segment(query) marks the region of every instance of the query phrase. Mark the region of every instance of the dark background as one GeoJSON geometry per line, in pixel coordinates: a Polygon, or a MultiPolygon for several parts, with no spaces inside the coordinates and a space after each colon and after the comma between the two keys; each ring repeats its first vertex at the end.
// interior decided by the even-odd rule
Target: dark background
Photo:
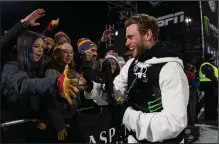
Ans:
{"type": "MultiPolygon", "coordinates": [[[[46,16],[40,19],[41,26],[34,29],[35,31],[42,32],[46,27],[51,20],[54,19],[60,18],[60,26],[53,31],[56,32],[61,30],[68,34],[71,38],[73,47],[75,47],[76,43],[79,38],[85,37],[89,38],[95,42],[99,40],[102,34],[105,29],[105,25],[115,24],[116,28],[123,28],[124,26],[123,21],[118,21],[118,14],[119,8],[113,8],[110,10],[108,10],[108,3],[103,1],[95,2],[87,2],[83,1],[79,2],[60,1],[48,2],[11,2],[3,1],[1,7],[1,30],[7,30],[11,28],[15,23],[26,16],[34,10],[38,8],[44,8],[46,11],[46,16]]],[[[138,2],[137,13],[147,13],[156,17],[162,16],[180,11],[184,11],[185,17],[189,17],[192,19],[192,23],[189,25],[184,22],[177,24],[171,24],[168,26],[160,28],[160,33],[159,40],[164,41],[168,41],[174,44],[177,50],[179,50],[183,56],[185,60],[196,59],[200,59],[202,54],[201,41],[200,13],[198,1],[165,2],[161,2],[159,6],[154,7],[147,1],[138,2]]],[[[124,35],[124,30],[120,29],[122,33],[115,37],[115,45],[118,50],[121,54],[125,48],[124,46],[125,40],[124,35]]]]}
{"type": "MultiPolygon", "coordinates": [[[[180,52],[181,59],[182,57],[185,62],[190,62],[191,60],[196,59],[197,61],[201,59],[202,54],[201,39],[201,28],[200,23],[201,25],[200,12],[199,5],[198,1],[192,1],[186,2],[182,1],[172,2],[168,2],[164,1],[166,2],[161,2],[159,6],[155,7],[154,7],[148,2],[138,2],[138,13],[147,13],[156,17],[156,18],[162,16],[182,11],[184,11],[185,18],[187,17],[192,19],[192,22],[189,24],[183,22],[176,24],[171,24],[171,21],[168,26],[162,27],[160,28],[159,39],[161,41],[166,41],[172,43],[174,46],[176,51],[180,52]]],[[[115,39],[115,43],[120,49],[121,51],[121,47],[124,49],[125,38],[119,37],[115,39]]],[[[118,30],[122,32],[126,31],[123,29],[118,30]]],[[[123,32],[123,36],[125,35],[123,32]]]]}
{"type": "Polygon", "coordinates": [[[41,26],[34,29],[39,32],[43,31],[43,29],[47,27],[48,23],[53,19],[60,18],[60,23],[59,27],[55,29],[55,32],[61,30],[68,34],[70,37],[74,46],[78,39],[82,37],[86,37],[90,38],[95,41],[100,40],[101,35],[105,28],[105,24],[107,24],[107,2],[72,2],[66,1],[67,2],[56,1],[53,2],[2,2],[1,9],[1,29],[6,30],[10,29],[15,23],[26,16],[34,10],[38,8],[42,8],[46,10],[46,16],[40,19],[41,26]]]}

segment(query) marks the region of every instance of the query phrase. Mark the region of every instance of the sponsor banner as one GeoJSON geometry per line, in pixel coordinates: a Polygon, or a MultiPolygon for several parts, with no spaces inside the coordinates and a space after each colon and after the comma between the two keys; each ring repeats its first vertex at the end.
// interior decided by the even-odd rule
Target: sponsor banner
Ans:
{"type": "Polygon", "coordinates": [[[203,19],[204,33],[205,47],[206,49],[204,50],[208,53],[212,53],[212,51],[214,51],[218,49],[218,1],[214,1],[210,0],[211,1],[202,1],[202,11],[203,19]]]}
{"type": "MultiPolygon", "coordinates": [[[[111,114],[108,108],[108,107],[101,108],[99,107],[95,107],[88,109],[79,111],[75,116],[74,119],[75,123],[72,123],[71,129],[69,132],[69,142],[89,143],[115,143],[117,142],[116,135],[118,135],[118,131],[112,126],[112,119],[111,114]]],[[[120,128],[122,132],[119,134],[124,136],[126,133],[125,125],[120,128]]]]}
{"type": "Polygon", "coordinates": [[[170,14],[163,16],[157,18],[157,20],[159,27],[162,27],[167,26],[171,23],[175,24],[179,23],[184,22],[184,12],[182,11],[178,12],[175,13],[171,14],[170,14]]]}

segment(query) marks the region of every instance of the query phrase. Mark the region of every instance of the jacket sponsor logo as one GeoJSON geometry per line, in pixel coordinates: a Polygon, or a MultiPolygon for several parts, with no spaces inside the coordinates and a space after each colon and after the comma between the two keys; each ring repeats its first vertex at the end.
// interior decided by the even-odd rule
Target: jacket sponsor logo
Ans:
{"type": "Polygon", "coordinates": [[[170,22],[174,22],[172,23],[176,24],[184,21],[184,13],[182,10],[181,12],[177,12],[173,14],[169,14],[164,16],[158,17],[157,20],[159,27],[161,27],[169,25],[170,22]]]}

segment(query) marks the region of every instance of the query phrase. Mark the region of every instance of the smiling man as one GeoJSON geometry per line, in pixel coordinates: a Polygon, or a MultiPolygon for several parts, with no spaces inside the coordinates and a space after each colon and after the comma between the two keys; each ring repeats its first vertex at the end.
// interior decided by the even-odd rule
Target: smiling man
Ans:
{"type": "MultiPolygon", "coordinates": [[[[129,131],[128,142],[131,143],[165,142],[170,143],[179,143],[183,138],[183,131],[187,124],[187,107],[189,96],[189,87],[187,78],[183,70],[183,62],[175,54],[171,45],[158,41],[159,27],[155,18],[146,14],[138,14],[126,20],[125,24],[126,30],[126,39],[127,37],[126,45],[133,53],[133,58],[131,59],[125,64],[120,73],[114,80],[114,87],[117,92],[120,91],[127,98],[126,102],[122,105],[115,107],[114,121],[116,118],[115,125],[117,129],[121,124],[121,123],[125,125],[129,131]]],[[[84,92],[89,96],[98,96],[101,100],[100,91],[101,93],[100,87],[97,83],[93,82],[93,89],[89,92],[84,92]]]]}

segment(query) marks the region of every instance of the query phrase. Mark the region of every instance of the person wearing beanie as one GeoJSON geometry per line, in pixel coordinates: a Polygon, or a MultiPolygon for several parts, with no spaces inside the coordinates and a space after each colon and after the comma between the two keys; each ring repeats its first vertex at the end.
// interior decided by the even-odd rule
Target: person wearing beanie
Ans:
{"type": "Polygon", "coordinates": [[[114,46],[110,47],[106,53],[106,55],[112,55],[116,57],[118,61],[120,68],[120,69],[125,65],[125,61],[123,57],[119,56],[114,47],[112,47],[114,46]]]}
{"type": "MultiPolygon", "coordinates": [[[[113,79],[111,80],[115,80],[114,79],[120,72],[120,67],[118,61],[118,60],[115,56],[111,55],[109,55],[109,54],[105,56],[103,61],[101,65],[101,71],[104,75],[105,73],[106,67],[110,66],[108,64],[112,65],[111,66],[112,77],[113,79]]],[[[100,99],[98,95],[95,97],[89,97],[85,91],[85,98],[87,99],[91,99],[95,101],[95,103],[99,106],[104,106],[109,105],[107,104],[109,103],[104,100],[100,99]]],[[[102,97],[103,95],[103,99],[107,99],[107,95],[104,91],[104,95],[103,93],[102,97]]],[[[103,83],[98,83],[104,89],[105,85],[101,84],[103,83]]]]}
{"type": "Polygon", "coordinates": [[[54,40],[50,37],[43,37],[44,42],[43,46],[44,54],[45,55],[49,56],[50,55],[50,51],[55,44],[54,40]]]}
{"type": "Polygon", "coordinates": [[[106,55],[110,55],[108,54],[115,56],[116,57],[118,55],[114,47],[115,46],[112,46],[108,48],[106,52],[106,55]]]}
{"type": "Polygon", "coordinates": [[[78,53],[81,54],[82,58],[82,63],[94,60],[96,60],[98,56],[97,52],[98,48],[96,44],[94,42],[87,38],[82,38],[78,40],[77,45],[78,49],[78,53]]]}
{"type": "Polygon", "coordinates": [[[119,56],[117,56],[118,61],[120,68],[121,69],[125,64],[126,63],[123,57],[119,56]]]}
{"type": "Polygon", "coordinates": [[[77,44],[78,50],[78,52],[81,56],[81,62],[80,66],[79,71],[88,77],[93,80],[96,80],[99,74],[100,64],[98,60],[97,59],[97,49],[98,49],[96,44],[89,39],[87,38],[82,38],[78,40],[77,44]]]}
{"type": "Polygon", "coordinates": [[[109,62],[111,65],[111,70],[113,75],[113,79],[119,74],[120,70],[119,62],[117,58],[115,56],[111,55],[106,55],[103,61],[101,67],[102,65],[102,68],[103,70],[106,63],[107,62],[109,62]]]}
{"type": "Polygon", "coordinates": [[[71,43],[71,41],[68,35],[65,33],[61,31],[59,32],[57,32],[54,37],[54,40],[56,44],[59,43],[63,42],[64,41],[70,43],[71,43]]]}
{"type": "Polygon", "coordinates": [[[81,54],[84,54],[85,52],[85,51],[90,49],[95,51],[96,53],[97,49],[97,45],[89,39],[87,38],[82,38],[78,40],[77,44],[78,48],[78,52],[81,54]]]}
{"type": "MultiPolygon", "coordinates": [[[[91,111],[92,110],[89,110],[85,113],[80,113],[79,117],[78,115],[80,129],[83,129],[82,134],[84,137],[88,137],[93,134],[93,130],[97,133],[101,133],[103,130],[107,130],[111,128],[111,113],[109,112],[109,108],[108,103],[102,100],[97,99],[93,98],[88,98],[84,95],[83,91],[80,96],[81,100],[81,106],[85,107],[85,108],[89,107],[93,107],[96,108],[91,111]],[[90,118],[90,119],[85,120],[85,117],[90,118]],[[93,123],[92,121],[91,119],[93,119],[93,123]]],[[[112,68],[113,77],[114,77],[119,74],[120,69],[118,64],[118,60],[113,56],[109,55],[105,57],[104,57],[102,65],[100,64],[101,69],[100,68],[93,69],[93,66],[98,63],[99,63],[99,61],[94,59],[90,61],[85,61],[82,63],[81,72],[83,73],[83,77],[86,77],[86,79],[92,80],[98,83],[103,86],[104,86],[103,82],[105,78],[103,76],[103,72],[100,70],[105,68],[109,62],[112,68]]],[[[107,97],[106,93],[103,93],[104,100],[107,97]]],[[[87,50],[83,52],[79,50],[82,54],[87,52],[87,50]]],[[[97,140],[96,142],[102,142],[97,140]]],[[[89,40],[86,42],[90,42],[89,40]]]]}
{"type": "MultiPolygon", "coordinates": [[[[96,59],[97,55],[97,51],[98,49],[96,44],[89,39],[87,38],[82,38],[77,41],[78,52],[81,56],[80,62],[80,66],[78,69],[79,72],[85,77],[86,77],[91,80],[98,82],[100,82],[100,64],[98,60],[96,59]]],[[[90,107],[96,105],[96,103],[92,100],[87,100],[83,95],[83,93],[81,93],[81,102],[83,107],[90,107]]]]}

